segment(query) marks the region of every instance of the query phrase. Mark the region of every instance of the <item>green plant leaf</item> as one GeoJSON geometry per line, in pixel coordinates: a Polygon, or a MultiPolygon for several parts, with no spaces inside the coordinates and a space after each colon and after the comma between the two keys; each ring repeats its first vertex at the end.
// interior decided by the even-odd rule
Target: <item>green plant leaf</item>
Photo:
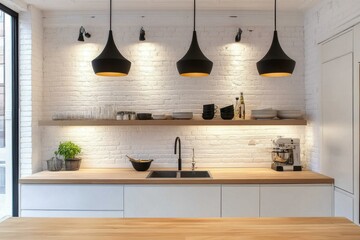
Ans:
{"type": "Polygon", "coordinates": [[[67,142],[60,142],[57,153],[62,156],[63,156],[65,160],[68,159],[72,159],[76,157],[80,152],[81,154],[81,148],[77,145],[70,141],[65,141],[67,142]]]}

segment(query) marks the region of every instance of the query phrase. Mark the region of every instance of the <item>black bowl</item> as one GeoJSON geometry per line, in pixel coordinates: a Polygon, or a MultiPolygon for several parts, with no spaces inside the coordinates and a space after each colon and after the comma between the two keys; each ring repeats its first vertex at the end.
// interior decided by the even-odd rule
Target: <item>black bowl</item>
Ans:
{"type": "Polygon", "coordinates": [[[234,112],[227,114],[225,114],[221,113],[221,118],[224,120],[232,120],[234,117],[234,112]]]}
{"type": "Polygon", "coordinates": [[[220,109],[222,113],[224,110],[225,112],[229,111],[233,111],[234,109],[234,105],[231,105],[227,106],[223,108],[220,109]]]}
{"type": "Polygon", "coordinates": [[[214,116],[215,114],[215,112],[203,112],[202,115],[209,116],[214,116]]]}
{"type": "Polygon", "coordinates": [[[152,118],[152,114],[150,113],[138,113],[137,116],[138,119],[141,120],[151,120],[152,118]]]}
{"type": "Polygon", "coordinates": [[[222,110],[219,112],[224,113],[230,113],[234,112],[234,109],[229,109],[231,110],[222,110]]]}
{"type": "Polygon", "coordinates": [[[215,114],[215,111],[203,111],[203,114],[210,115],[215,114]]]}
{"type": "Polygon", "coordinates": [[[214,113],[210,114],[204,114],[203,112],[202,117],[204,120],[209,120],[213,119],[215,114],[214,113]]]}
{"type": "Polygon", "coordinates": [[[133,166],[136,171],[147,171],[149,168],[151,164],[151,163],[153,160],[142,161],[138,161],[130,160],[133,166]]]}

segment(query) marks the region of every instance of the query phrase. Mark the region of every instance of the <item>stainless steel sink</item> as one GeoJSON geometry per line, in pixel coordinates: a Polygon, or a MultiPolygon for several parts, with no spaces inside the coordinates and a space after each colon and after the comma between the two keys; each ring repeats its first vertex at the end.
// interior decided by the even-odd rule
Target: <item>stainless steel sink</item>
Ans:
{"type": "Polygon", "coordinates": [[[207,171],[164,171],[160,170],[158,171],[151,171],[147,177],[148,178],[191,178],[211,178],[210,173],[207,171]]]}
{"type": "Polygon", "coordinates": [[[181,171],[180,174],[180,178],[210,178],[210,175],[208,171],[181,171]]]}

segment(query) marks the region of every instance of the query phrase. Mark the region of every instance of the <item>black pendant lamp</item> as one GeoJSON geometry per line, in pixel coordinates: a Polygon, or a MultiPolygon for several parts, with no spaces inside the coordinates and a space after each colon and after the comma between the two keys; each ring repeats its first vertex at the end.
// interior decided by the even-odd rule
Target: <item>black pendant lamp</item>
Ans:
{"type": "Polygon", "coordinates": [[[276,0],[275,1],[275,6],[274,17],[275,27],[273,39],[272,44],[269,50],[265,56],[257,63],[257,68],[260,75],[266,77],[284,77],[289,76],[293,73],[296,63],[296,62],[287,56],[281,47],[278,38],[276,26],[276,0]]]}
{"type": "Polygon", "coordinates": [[[108,40],[104,49],[100,55],[92,61],[92,66],[94,71],[96,75],[103,76],[110,76],[114,77],[119,76],[124,76],[128,75],[131,66],[131,62],[121,55],[115,44],[113,37],[112,30],[112,0],[110,0],[110,28],[109,33],[108,40]]]}
{"type": "Polygon", "coordinates": [[[198,43],[197,38],[195,27],[196,13],[196,0],[194,0],[194,24],[192,41],[189,49],[183,58],[177,62],[177,68],[181,76],[188,77],[201,77],[208,76],[212,69],[213,64],[202,52],[200,48],[198,43]]]}

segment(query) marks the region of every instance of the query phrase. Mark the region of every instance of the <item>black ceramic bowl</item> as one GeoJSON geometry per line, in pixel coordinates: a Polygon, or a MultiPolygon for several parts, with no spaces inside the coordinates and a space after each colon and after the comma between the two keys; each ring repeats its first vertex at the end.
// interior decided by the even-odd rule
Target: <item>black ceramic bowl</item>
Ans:
{"type": "Polygon", "coordinates": [[[213,119],[215,114],[214,113],[210,114],[206,114],[204,113],[203,112],[202,117],[204,120],[209,120],[213,119]]]}
{"type": "Polygon", "coordinates": [[[234,117],[234,113],[233,112],[231,113],[225,114],[221,113],[221,118],[224,120],[232,120],[234,117]]]}
{"type": "Polygon", "coordinates": [[[151,120],[152,118],[152,114],[150,113],[138,113],[137,116],[138,119],[141,120],[151,120]]]}
{"type": "Polygon", "coordinates": [[[217,111],[210,110],[203,110],[203,114],[213,114],[217,111]]]}
{"type": "Polygon", "coordinates": [[[230,111],[221,111],[221,114],[228,115],[234,114],[234,110],[230,111]]]}
{"type": "Polygon", "coordinates": [[[220,109],[222,113],[223,112],[229,112],[234,111],[234,106],[232,105],[228,105],[230,106],[227,106],[223,108],[220,109]]]}
{"type": "Polygon", "coordinates": [[[151,162],[154,160],[141,160],[133,161],[135,160],[130,160],[133,166],[136,171],[147,171],[149,168],[151,164],[151,162]]]}

